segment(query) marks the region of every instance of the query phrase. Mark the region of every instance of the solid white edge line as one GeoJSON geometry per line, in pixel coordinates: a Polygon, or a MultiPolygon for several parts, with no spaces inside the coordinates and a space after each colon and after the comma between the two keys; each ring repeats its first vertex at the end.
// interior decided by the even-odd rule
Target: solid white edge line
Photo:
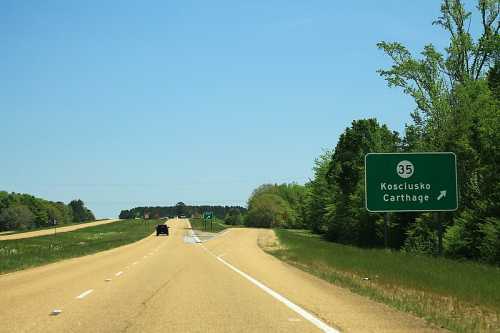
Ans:
{"type": "Polygon", "coordinates": [[[89,294],[93,292],[93,289],[89,289],[78,296],[75,298],[80,299],[82,299],[89,295],[89,294]]]}
{"type": "Polygon", "coordinates": [[[329,333],[341,333],[337,330],[328,325],[312,314],[303,309],[299,306],[294,303],[278,293],[271,289],[252,277],[245,273],[240,270],[219,257],[216,257],[218,260],[234,271],[241,275],[264,291],[279,301],[283,303],[288,307],[320,329],[324,332],[329,333]]]}

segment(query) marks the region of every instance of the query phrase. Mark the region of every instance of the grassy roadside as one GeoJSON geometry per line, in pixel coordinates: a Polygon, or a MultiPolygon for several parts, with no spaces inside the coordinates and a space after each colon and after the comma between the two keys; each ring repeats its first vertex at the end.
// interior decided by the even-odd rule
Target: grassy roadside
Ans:
{"type": "Polygon", "coordinates": [[[65,232],[60,234],[13,240],[6,240],[0,241],[0,274],[42,265],[65,259],[87,255],[116,247],[137,241],[153,233],[158,220],[126,220],[113,223],[80,229],[75,231],[65,232]]]}
{"type": "Polygon", "coordinates": [[[196,230],[212,232],[219,232],[233,226],[226,225],[222,220],[216,218],[213,222],[213,228],[211,231],[211,227],[210,222],[207,222],[206,229],[204,227],[204,220],[201,218],[191,218],[189,220],[193,229],[196,230]]]}
{"type": "MultiPolygon", "coordinates": [[[[8,233],[4,235],[9,235],[23,233],[39,231],[41,230],[54,229],[54,226],[46,226],[42,227],[34,228],[22,230],[13,230],[8,233]]],[[[57,229],[70,226],[81,225],[88,223],[98,222],[103,221],[110,220],[108,219],[97,219],[92,221],[72,222],[70,223],[57,225],[57,229]]]]}
{"type": "Polygon", "coordinates": [[[340,285],[360,294],[385,303],[398,309],[420,316],[433,323],[457,332],[500,332],[500,268],[468,262],[459,262],[441,258],[422,257],[377,249],[364,249],[327,242],[320,237],[307,231],[275,230],[281,246],[267,251],[280,259],[330,282],[340,285]]]}

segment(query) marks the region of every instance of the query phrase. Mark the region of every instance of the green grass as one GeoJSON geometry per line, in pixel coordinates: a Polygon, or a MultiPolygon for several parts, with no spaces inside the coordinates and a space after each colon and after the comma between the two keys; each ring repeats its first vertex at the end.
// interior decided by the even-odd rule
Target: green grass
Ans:
{"type": "MultiPolygon", "coordinates": [[[[36,227],[28,229],[21,229],[13,230],[12,229],[10,233],[8,233],[9,235],[22,233],[31,232],[50,229],[54,230],[54,226],[44,226],[42,227],[36,227]]],[[[59,224],[57,225],[57,229],[64,227],[72,226],[77,225],[81,225],[87,223],[98,222],[107,220],[109,219],[95,219],[97,220],[90,221],[74,222],[63,224],[59,224]]]]}
{"type": "Polygon", "coordinates": [[[0,274],[42,265],[65,259],[82,256],[109,249],[137,241],[153,233],[158,220],[126,220],[113,223],[80,229],[75,231],[60,233],[60,234],[13,240],[8,240],[0,241],[0,274]]]}
{"type": "Polygon", "coordinates": [[[459,262],[447,259],[412,255],[404,253],[378,249],[365,249],[328,242],[307,231],[275,230],[282,247],[269,252],[277,257],[326,280],[349,288],[353,291],[422,317],[436,324],[459,332],[500,331],[500,268],[471,262],[459,262]]]}
{"type": "Polygon", "coordinates": [[[201,218],[191,218],[190,221],[191,225],[194,230],[206,231],[211,232],[219,232],[228,228],[232,226],[227,225],[221,220],[216,218],[213,222],[212,226],[213,228],[212,230],[210,222],[206,222],[206,230],[204,227],[204,220],[201,218]]]}

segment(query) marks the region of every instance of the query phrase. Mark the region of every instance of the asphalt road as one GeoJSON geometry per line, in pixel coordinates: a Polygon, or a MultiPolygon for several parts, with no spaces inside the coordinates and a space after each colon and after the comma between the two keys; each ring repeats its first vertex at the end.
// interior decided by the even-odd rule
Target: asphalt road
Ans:
{"type": "Polygon", "coordinates": [[[186,220],[169,220],[171,235],[157,237],[153,235],[133,244],[89,256],[73,259],[28,270],[0,276],[0,332],[339,332],[432,332],[422,320],[396,311],[334,286],[287,265],[262,251],[256,243],[273,236],[269,230],[235,229],[227,231],[204,243],[196,243],[186,220]],[[50,315],[54,310],[61,310],[60,314],[50,315]]]}
{"type": "MultiPolygon", "coordinates": [[[[54,228],[49,228],[51,229],[46,229],[13,234],[0,234],[0,240],[8,240],[28,238],[40,236],[50,235],[54,234],[54,228]]],[[[57,233],[72,231],[83,228],[105,224],[115,222],[120,220],[118,219],[111,219],[107,220],[103,220],[101,221],[89,222],[62,227],[58,227],[56,230],[57,233]]]]}

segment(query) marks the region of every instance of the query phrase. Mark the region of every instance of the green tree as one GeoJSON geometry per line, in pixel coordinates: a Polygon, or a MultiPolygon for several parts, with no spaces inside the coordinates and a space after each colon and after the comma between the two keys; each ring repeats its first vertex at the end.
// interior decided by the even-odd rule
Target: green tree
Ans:
{"type": "Polygon", "coordinates": [[[132,211],[126,210],[122,210],[119,215],[119,219],[127,219],[134,218],[133,213],[130,212],[132,211]]]}
{"type": "MultiPolygon", "coordinates": [[[[445,50],[445,54],[438,52],[432,44],[427,44],[422,52],[423,59],[415,59],[405,46],[397,42],[381,42],[376,45],[390,56],[394,64],[389,70],[378,70],[380,75],[386,79],[389,85],[403,88],[403,91],[413,97],[418,108],[413,115],[416,127],[422,127],[427,132],[436,136],[431,139],[439,138],[439,134],[445,127],[444,118],[451,112],[450,103],[450,97],[453,89],[456,85],[479,79],[484,76],[490,66],[498,60],[500,43],[499,34],[500,25],[498,18],[500,7],[498,0],[478,0],[477,7],[481,16],[481,34],[475,41],[469,31],[471,12],[466,11],[461,0],[443,0],[441,7],[441,16],[433,23],[444,28],[450,35],[450,44],[445,50]]],[[[426,142],[432,146],[441,142],[440,140],[430,140],[426,142]]]]}
{"type": "MultiPolygon", "coordinates": [[[[289,184],[267,184],[259,186],[252,194],[249,200],[248,206],[250,212],[253,208],[266,209],[272,212],[272,214],[264,215],[267,217],[273,215],[272,222],[265,224],[289,228],[302,228],[306,227],[307,218],[305,217],[306,211],[307,190],[305,186],[299,185],[295,183],[289,184]],[[270,202],[265,202],[267,200],[270,202]]],[[[250,216],[247,216],[248,223],[258,223],[252,219],[258,216],[254,210],[250,216]]]]}
{"type": "Polygon", "coordinates": [[[35,220],[35,215],[24,205],[19,204],[15,204],[3,209],[0,213],[0,230],[11,230],[20,229],[22,230],[31,228],[35,220]]]}
{"type": "Polygon", "coordinates": [[[93,214],[90,210],[86,208],[83,201],[79,199],[75,200],[72,200],[69,204],[70,209],[71,208],[73,215],[73,221],[76,222],[92,221],[96,219],[95,218],[93,214]]]}
{"type": "Polygon", "coordinates": [[[4,191],[0,191],[0,212],[3,208],[7,208],[9,205],[9,197],[10,197],[8,193],[4,191]]]}
{"type": "Polygon", "coordinates": [[[243,224],[243,218],[241,213],[240,210],[239,210],[235,208],[231,208],[227,213],[225,217],[225,223],[229,225],[239,225],[243,224]]]}
{"type": "Polygon", "coordinates": [[[500,100],[500,59],[495,62],[495,64],[491,69],[488,74],[488,83],[489,87],[497,101],[500,100]]]}
{"type": "Polygon", "coordinates": [[[293,213],[293,220],[289,220],[285,222],[287,228],[307,228],[306,209],[306,204],[308,193],[307,195],[308,190],[305,186],[294,183],[285,184],[275,185],[276,193],[278,195],[286,201],[293,213]]]}
{"type": "Polygon", "coordinates": [[[35,217],[34,226],[37,227],[44,227],[49,225],[49,215],[47,210],[47,206],[44,201],[44,200],[36,198],[33,196],[26,194],[22,194],[18,195],[14,195],[14,201],[24,205],[33,213],[35,217]]]}
{"type": "MultiPolygon", "coordinates": [[[[478,0],[476,6],[480,18],[478,28],[479,32],[475,39],[469,28],[472,24],[472,13],[466,10],[461,0],[443,0],[441,6],[441,16],[433,23],[443,28],[449,35],[449,45],[440,53],[431,43],[425,46],[419,59],[414,57],[402,44],[395,42],[381,42],[377,44],[394,62],[391,68],[377,71],[386,79],[389,85],[399,87],[415,101],[416,109],[412,114],[413,123],[406,126],[406,134],[402,144],[406,151],[453,151],[457,154],[460,201],[460,210],[455,214],[441,214],[440,226],[444,222],[449,226],[445,236],[445,250],[448,255],[475,258],[482,256],[480,246],[487,238],[481,228],[488,219],[499,215],[500,175],[498,171],[500,116],[498,100],[498,66],[500,54],[499,20],[500,4],[497,0],[478,0]]],[[[442,237],[442,228],[438,227],[438,238],[442,237]]],[[[425,233],[420,233],[418,237],[422,238],[425,233]]]]}
{"type": "Polygon", "coordinates": [[[327,237],[331,240],[364,246],[375,246],[381,241],[377,236],[380,214],[368,214],[364,208],[364,156],[370,152],[394,152],[399,150],[400,142],[398,133],[390,131],[386,125],[379,125],[375,119],[360,119],[352,122],[352,125],[341,134],[330,163],[327,175],[327,180],[335,190],[335,212],[329,221],[327,237]]]}
{"type": "Polygon", "coordinates": [[[313,169],[314,173],[314,177],[310,182],[306,184],[307,189],[306,208],[305,217],[311,230],[316,233],[323,233],[327,231],[328,221],[331,219],[335,212],[335,196],[334,198],[335,189],[334,185],[327,181],[327,175],[334,152],[330,150],[323,153],[320,157],[315,160],[313,169]]]}
{"type": "Polygon", "coordinates": [[[52,225],[53,220],[57,220],[59,225],[62,225],[73,222],[73,208],[81,215],[77,216],[83,220],[95,220],[94,216],[91,211],[84,207],[83,202],[73,202],[71,207],[61,202],[55,202],[49,201],[26,194],[0,192],[0,212],[10,207],[21,206],[29,210],[33,217],[32,223],[24,224],[20,227],[27,228],[45,227],[52,225]]]}
{"type": "Polygon", "coordinates": [[[177,216],[185,216],[187,213],[187,209],[186,205],[182,202],[178,202],[175,207],[175,211],[177,216]]]}
{"type": "Polygon", "coordinates": [[[66,205],[62,202],[57,202],[53,204],[60,212],[62,217],[61,223],[63,224],[67,224],[72,222],[73,220],[73,213],[71,208],[67,205],[66,205]]]}
{"type": "Polygon", "coordinates": [[[438,235],[431,223],[431,217],[427,214],[423,215],[423,216],[416,218],[414,222],[410,225],[408,227],[406,231],[407,237],[404,242],[403,251],[410,253],[419,254],[434,255],[438,254],[438,235]]]}
{"type": "Polygon", "coordinates": [[[245,225],[253,227],[264,227],[268,228],[283,227],[288,223],[293,225],[295,217],[293,211],[285,200],[276,194],[264,193],[265,194],[260,194],[250,199],[249,204],[249,209],[245,221],[245,225]]]}
{"type": "Polygon", "coordinates": [[[488,217],[485,222],[480,225],[480,229],[482,241],[479,247],[480,255],[481,259],[489,263],[494,264],[500,264],[500,218],[496,217],[488,217]]]}

